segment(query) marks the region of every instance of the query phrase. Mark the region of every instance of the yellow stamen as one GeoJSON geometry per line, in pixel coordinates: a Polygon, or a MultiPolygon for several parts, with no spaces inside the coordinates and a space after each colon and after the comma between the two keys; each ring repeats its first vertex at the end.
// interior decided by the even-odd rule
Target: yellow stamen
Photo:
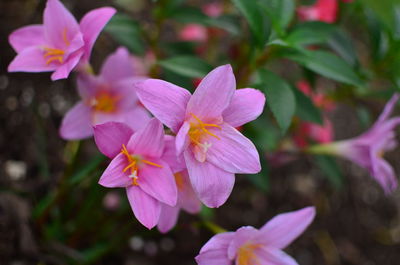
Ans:
{"type": "Polygon", "coordinates": [[[260,247],[260,245],[256,244],[246,244],[239,248],[237,256],[237,264],[240,265],[261,265],[261,264],[258,258],[254,252],[256,249],[260,247]]]}
{"type": "Polygon", "coordinates": [[[174,174],[175,180],[178,190],[182,190],[184,186],[184,182],[182,174],[179,172],[174,174]]]}
{"type": "Polygon", "coordinates": [[[113,112],[116,110],[116,106],[119,99],[119,97],[115,96],[110,93],[106,91],[102,91],[98,93],[93,101],[89,103],[94,108],[98,111],[107,112],[113,112]]]}
{"type": "MultiPolygon", "coordinates": [[[[192,122],[191,125],[191,130],[193,125],[193,133],[198,134],[200,133],[201,134],[205,133],[218,139],[219,140],[221,139],[216,135],[207,130],[206,127],[212,127],[221,129],[221,126],[215,124],[211,124],[203,123],[197,116],[192,113],[191,112],[191,116],[197,121],[197,124],[193,123],[192,122]]],[[[190,136],[190,131],[189,134],[190,136]]]]}
{"type": "Polygon", "coordinates": [[[66,27],[63,31],[62,36],[64,43],[68,46],[70,45],[70,41],[68,39],[67,33],[67,29],[66,27]]]}
{"type": "Polygon", "coordinates": [[[139,166],[142,162],[143,163],[161,168],[163,167],[160,165],[147,160],[141,159],[141,157],[139,156],[132,156],[129,152],[124,144],[122,144],[121,154],[122,153],[127,158],[128,162],[128,166],[127,166],[123,169],[123,173],[130,169],[130,176],[132,179],[132,185],[139,186],[138,179],[138,174],[139,166]]]}
{"type": "Polygon", "coordinates": [[[44,56],[45,59],[47,59],[46,64],[47,65],[54,61],[58,61],[59,63],[63,63],[64,56],[65,52],[63,50],[51,48],[44,47],[45,52],[43,56],[44,56]]]}

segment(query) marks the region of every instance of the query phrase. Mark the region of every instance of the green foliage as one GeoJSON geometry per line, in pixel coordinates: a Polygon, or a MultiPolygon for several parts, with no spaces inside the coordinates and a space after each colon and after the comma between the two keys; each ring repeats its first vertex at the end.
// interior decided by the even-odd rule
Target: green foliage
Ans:
{"type": "Polygon", "coordinates": [[[321,155],[317,155],[319,156],[313,156],[314,160],[317,165],[322,171],[332,185],[336,188],[341,188],[343,184],[343,175],[341,171],[334,158],[333,158],[329,156],[321,155]]]}
{"type": "Polygon", "coordinates": [[[193,78],[197,78],[204,77],[208,72],[212,70],[212,67],[203,60],[197,57],[189,56],[179,56],[163,60],[158,62],[162,67],[183,76],[193,78]]]}
{"type": "Polygon", "coordinates": [[[293,87],[293,91],[295,95],[296,101],[296,115],[297,115],[303,120],[308,121],[322,125],[323,122],[321,112],[314,104],[309,97],[297,89],[293,87]]]}

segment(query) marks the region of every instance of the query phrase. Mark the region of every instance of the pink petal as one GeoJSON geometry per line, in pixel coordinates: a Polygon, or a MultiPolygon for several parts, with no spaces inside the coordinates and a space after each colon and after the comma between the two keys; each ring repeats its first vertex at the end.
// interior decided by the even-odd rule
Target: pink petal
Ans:
{"type": "Polygon", "coordinates": [[[109,113],[98,111],[93,112],[93,124],[100,124],[114,121],[124,123],[130,127],[134,131],[138,131],[144,128],[145,126],[151,119],[148,112],[143,108],[139,106],[133,108],[130,110],[120,111],[109,113]]]}
{"type": "Polygon", "coordinates": [[[395,93],[385,106],[384,110],[383,111],[380,115],[378,119],[375,124],[378,124],[388,119],[396,105],[400,97],[400,95],[399,93],[395,93]]]}
{"type": "Polygon", "coordinates": [[[221,130],[216,132],[220,139],[212,137],[208,138],[212,145],[207,152],[207,161],[224,170],[233,173],[256,173],[260,171],[261,167],[258,153],[253,143],[239,132],[228,124],[225,123],[221,125],[221,130]]]}
{"type": "Polygon", "coordinates": [[[68,77],[70,73],[75,67],[79,62],[83,54],[82,51],[77,51],[77,52],[69,56],[67,60],[61,66],[57,67],[55,72],[51,75],[51,78],[53,81],[61,79],[64,79],[68,77]]]}
{"type": "Polygon", "coordinates": [[[191,184],[187,170],[184,171],[179,173],[181,178],[181,183],[177,184],[178,192],[178,200],[177,204],[181,207],[187,212],[193,214],[200,212],[201,208],[201,203],[193,189],[191,184]]]}
{"type": "Polygon", "coordinates": [[[38,47],[32,47],[23,50],[19,53],[17,55],[8,67],[8,72],[49,72],[55,70],[57,67],[53,64],[47,64],[46,61],[48,61],[44,58],[44,54],[42,49],[38,47]]]}
{"type": "Polygon", "coordinates": [[[11,45],[14,49],[18,53],[25,49],[33,46],[37,46],[42,45],[45,43],[44,36],[44,30],[42,25],[30,25],[18,29],[12,32],[9,36],[9,41],[11,45]]]}
{"type": "Polygon", "coordinates": [[[68,45],[69,41],[73,39],[80,31],[79,26],[77,22],[73,16],[65,7],[59,0],[48,0],[44,12],[43,22],[46,39],[49,44],[53,48],[65,49],[68,45]]]}
{"type": "Polygon", "coordinates": [[[229,260],[227,255],[227,251],[229,244],[234,237],[234,232],[227,232],[225,233],[221,233],[214,236],[204,245],[200,251],[200,254],[196,258],[196,262],[200,265],[230,265],[233,263],[229,260]]]}
{"type": "Polygon", "coordinates": [[[386,194],[390,194],[391,193],[396,189],[398,185],[398,181],[394,171],[392,167],[389,163],[384,160],[379,158],[380,159],[375,159],[377,160],[373,162],[373,177],[380,185],[384,190],[386,194]]]}
{"type": "Polygon", "coordinates": [[[138,183],[142,190],[159,201],[171,206],[175,206],[177,201],[177,189],[174,177],[172,172],[170,168],[163,160],[151,158],[153,159],[149,162],[152,162],[162,166],[161,168],[156,166],[148,165],[143,165],[143,167],[139,168],[139,172],[138,183]]]}
{"type": "Polygon", "coordinates": [[[166,233],[169,231],[176,225],[179,214],[180,208],[176,206],[174,207],[169,206],[165,204],[162,204],[161,208],[161,212],[157,226],[158,230],[162,233],[166,233]]]}
{"type": "Polygon", "coordinates": [[[177,154],[175,146],[175,137],[174,137],[170,135],[165,135],[164,140],[165,145],[164,150],[162,156],[162,160],[164,160],[170,167],[173,173],[183,171],[186,167],[182,156],[177,156],[177,154]]]}
{"type": "Polygon", "coordinates": [[[111,188],[120,187],[127,187],[132,186],[132,180],[129,176],[129,171],[125,172],[122,171],[126,168],[128,164],[127,160],[124,154],[118,154],[111,162],[103,173],[99,181],[99,184],[105,187],[111,188]]]}
{"type": "Polygon", "coordinates": [[[219,118],[223,112],[229,105],[235,91],[236,83],[232,68],[230,65],[224,65],[214,69],[202,80],[189,101],[187,107],[187,114],[193,113],[202,120],[212,118],[219,118]]]}
{"type": "Polygon", "coordinates": [[[78,92],[81,98],[85,101],[89,101],[95,97],[97,92],[97,87],[101,85],[100,81],[96,76],[87,74],[79,73],[77,77],[77,86],[78,92]]]}
{"type": "Polygon", "coordinates": [[[179,130],[176,136],[176,151],[178,156],[180,156],[184,150],[188,147],[190,143],[188,133],[190,128],[190,124],[188,122],[184,122],[180,129],[179,130]]]}
{"type": "Polygon", "coordinates": [[[125,124],[117,122],[110,122],[94,126],[94,138],[97,146],[102,153],[110,158],[113,158],[121,152],[122,144],[126,145],[133,133],[133,131],[130,127],[125,124]]]}
{"type": "Polygon", "coordinates": [[[227,109],[223,110],[223,118],[224,122],[228,123],[233,127],[238,127],[251,121],[256,119],[262,112],[265,104],[265,95],[258,90],[249,88],[242,89],[236,90],[231,102],[227,109]]]}
{"type": "Polygon", "coordinates": [[[190,98],[190,93],[185,89],[164,81],[155,79],[149,79],[145,81],[135,84],[137,95],[142,103],[151,113],[174,132],[177,133],[185,118],[186,105],[190,98]]]}
{"type": "Polygon", "coordinates": [[[201,253],[197,256],[195,258],[198,265],[232,265],[232,262],[226,256],[226,250],[210,250],[212,251],[207,251],[203,253],[201,253]]]}
{"type": "Polygon", "coordinates": [[[60,134],[63,139],[72,140],[82,139],[92,136],[93,132],[91,121],[91,109],[87,106],[81,102],[80,102],[67,112],[62,121],[60,130],[60,134]]]}
{"type": "Polygon", "coordinates": [[[128,198],[132,209],[135,216],[138,220],[142,224],[149,229],[153,228],[158,222],[161,210],[161,203],[152,197],[147,194],[138,187],[136,186],[131,186],[126,189],[128,198]]]}
{"type": "Polygon", "coordinates": [[[315,207],[307,207],[300,210],[295,211],[278,215],[265,224],[260,230],[261,233],[257,241],[264,245],[269,246],[280,249],[286,248],[291,242],[301,235],[304,231],[310,224],[313,220],[315,216],[315,207]]]}
{"type": "Polygon", "coordinates": [[[157,119],[153,118],[148,122],[144,128],[138,131],[133,135],[128,143],[127,148],[133,153],[151,157],[156,158],[160,157],[164,149],[164,132],[162,124],[157,119]]]}
{"type": "Polygon", "coordinates": [[[84,53],[84,58],[82,59],[88,60],[90,56],[92,48],[97,38],[102,30],[116,12],[115,8],[107,7],[95,9],[89,12],[81,19],[80,24],[80,29],[84,37],[85,44],[84,53]]]}
{"type": "Polygon", "coordinates": [[[218,207],[225,203],[229,196],[233,188],[235,180],[234,174],[230,173],[219,168],[208,162],[198,162],[194,157],[192,152],[188,149],[184,154],[185,159],[188,170],[191,183],[193,188],[197,194],[200,200],[207,206],[211,208],[218,207]]]}
{"type": "Polygon", "coordinates": [[[135,76],[134,62],[131,57],[128,50],[124,47],[119,47],[115,52],[108,56],[103,64],[101,69],[100,74],[107,82],[114,83],[126,78],[129,78],[135,76]]]}
{"type": "Polygon", "coordinates": [[[255,250],[255,254],[260,264],[281,265],[298,265],[298,264],[292,257],[288,255],[284,252],[279,249],[276,249],[272,247],[266,247],[258,248],[255,250]]]}
{"type": "Polygon", "coordinates": [[[245,226],[240,228],[235,232],[234,238],[231,241],[228,248],[228,258],[232,260],[237,256],[238,249],[249,242],[254,237],[259,234],[259,231],[253,227],[249,226],[245,226]]]}

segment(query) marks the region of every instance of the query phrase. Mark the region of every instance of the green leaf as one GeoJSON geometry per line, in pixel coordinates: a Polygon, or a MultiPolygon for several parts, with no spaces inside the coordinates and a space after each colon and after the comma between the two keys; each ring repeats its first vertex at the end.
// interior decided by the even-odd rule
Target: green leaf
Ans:
{"type": "Polygon", "coordinates": [[[304,50],[302,51],[294,51],[287,53],[284,56],[292,60],[297,62],[310,70],[315,72],[323,76],[337,81],[356,86],[363,86],[363,82],[360,78],[349,65],[342,59],[334,54],[323,51],[312,51],[304,50]]]}
{"type": "Polygon", "coordinates": [[[173,18],[177,21],[183,23],[193,23],[206,25],[209,19],[209,17],[204,14],[200,9],[193,7],[183,6],[176,10],[171,16],[173,18]]]}
{"type": "Polygon", "coordinates": [[[274,29],[278,32],[280,36],[286,29],[292,20],[294,15],[295,9],[295,2],[292,0],[262,0],[261,3],[264,6],[267,13],[271,18],[274,29]]]}
{"type": "Polygon", "coordinates": [[[325,174],[325,175],[331,183],[335,188],[341,188],[343,184],[343,175],[341,171],[334,158],[329,156],[321,155],[317,155],[319,156],[313,156],[314,160],[318,166],[325,174]]]}
{"type": "Polygon", "coordinates": [[[197,57],[187,56],[179,56],[164,60],[158,62],[160,66],[171,71],[186,77],[194,78],[198,78],[203,77],[212,70],[211,66],[203,60],[197,57]]]}
{"type": "Polygon", "coordinates": [[[294,88],[293,91],[295,95],[296,99],[296,114],[303,120],[308,121],[319,124],[323,124],[322,116],[320,111],[314,104],[308,96],[307,96],[296,88],[294,88]]]}
{"type": "Polygon", "coordinates": [[[259,46],[263,46],[267,40],[269,35],[269,28],[267,24],[267,20],[264,18],[259,5],[258,6],[258,1],[240,0],[231,0],[237,8],[243,15],[246,19],[252,32],[256,39],[259,46]]]}
{"type": "Polygon", "coordinates": [[[224,15],[214,18],[209,18],[206,25],[219,28],[224,30],[228,32],[233,35],[239,35],[240,33],[240,24],[239,24],[236,16],[228,15],[224,15]]]}
{"type": "Polygon", "coordinates": [[[296,99],[294,94],[289,84],[278,76],[273,73],[263,69],[259,70],[259,75],[262,82],[262,88],[266,96],[268,105],[272,112],[278,124],[281,129],[283,134],[286,132],[292,121],[292,118],[295,112],[296,106],[296,99]]]}
{"type": "Polygon", "coordinates": [[[358,60],[356,51],[352,42],[348,34],[342,30],[338,29],[336,29],[333,33],[328,41],[329,46],[336,52],[348,63],[353,66],[357,66],[358,64],[358,60]]]}
{"type": "Polygon", "coordinates": [[[107,158],[103,155],[100,154],[95,156],[90,160],[85,163],[83,167],[78,170],[75,174],[68,178],[68,181],[69,185],[75,185],[79,183],[83,180],[92,172],[97,169],[97,167],[107,158]]]}
{"type": "Polygon", "coordinates": [[[369,7],[380,19],[392,33],[397,38],[398,38],[400,34],[398,31],[398,11],[400,7],[400,1],[398,0],[361,0],[365,6],[369,7]]]}
{"type": "Polygon", "coordinates": [[[144,54],[145,50],[144,46],[144,42],[141,33],[140,28],[138,23],[128,16],[124,15],[116,14],[107,25],[104,30],[109,33],[117,42],[127,47],[133,52],[137,54],[144,54]]]}
{"type": "Polygon", "coordinates": [[[320,22],[315,21],[311,22],[306,22],[299,25],[292,31],[289,34],[285,40],[289,43],[294,47],[301,47],[306,45],[317,44],[321,44],[327,42],[329,38],[332,34],[335,27],[331,24],[320,22]]]}

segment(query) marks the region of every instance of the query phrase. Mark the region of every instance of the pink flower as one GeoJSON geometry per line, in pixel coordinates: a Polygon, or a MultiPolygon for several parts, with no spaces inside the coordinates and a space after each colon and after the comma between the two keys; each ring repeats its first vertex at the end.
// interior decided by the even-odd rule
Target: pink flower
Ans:
{"type": "Polygon", "coordinates": [[[9,41],[11,45],[17,53],[16,57],[10,64],[8,68],[9,72],[55,72],[51,75],[52,80],[67,78],[69,74],[79,63],[86,64],[89,59],[92,48],[100,32],[116,11],[112,8],[106,7],[93,10],[85,15],[79,24],[68,10],[62,4],[59,0],[48,0],[44,13],[43,20],[43,25],[29,25],[12,32],[9,37],[9,41]]]}
{"type": "Polygon", "coordinates": [[[387,104],[378,119],[372,127],[361,135],[352,139],[344,140],[328,144],[311,147],[310,150],[316,153],[323,153],[336,155],[346,158],[360,166],[368,170],[373,177],[381,186],[387,194],[391,192],[397,188],[398,183],[393,169],[387,161],[383,159],[384,152],[394,149],[397,145],[395,130],[396,126],[400,123],[400,117],[389,118],[390,115],[398,100],[399,100],[400,94],[395,94],[387,104]]]}
{"type": "Polygon", "coordinates": [[[337,0],[317,0],[315,4],[311,6],[303,6],[298,8],[297,11],[298,14],[300,19],[304,21],[322,21],[328,23],[334,23],[335,21],[337,16],[338,6],[337,0]]]}
{"type": "Polygon", "coordinates": [[[332,142],[333,138],[333,128],[332,124],[329,120],[325,118],[323,125],[316,124],[309,122],[301,122],[294,135],[294,140],[297,146],[303,148],[309,145],[310,140],[315,143],[327,143],[332,142]]]}
{"type": "Polygon", "coordinates": [[[305,230],[313,220],[315,216],[315,207],[308,207],[297,211],[281,214],[275,217],[267,223],[259,230],[249,226],[242,227],[235,232],[227,232],[218,234],[211,238],[202,248],[196,260],[199,265],[256,265],[260,264],[293,265],[299,264],[294,259],[281,250],[285,248],[305,230]]]}
{"type": "Polygon", "coordinates": [[[164,133],[162,124],[157,119],[152,119],[144,128],[133,134],[132,130],[126,125],[122,123],[112,122],[102,124],[94,127],[94,134],[96,143],[100,151],[105,155],[112,159],[112,161],[104,172],[99,181],[100,185],[111,188],[120,187],[126,188],[128,198],[134,214],[139,221],[145,226],[150,229],[155,226],[158,222],[161,211],[161,202],[171,206],[175,206],[177,201],[177,190],[173,174],[168,164],[162,158],[164,147],[164,133]]]}
{"type": "Polygon", "coordinates": [[[223,12],[223,7],[222,3],[213,2],[211,3],[204,5],[202,9],[204,14],[205,14],[210,17],[219,17],[223,12]]]}
{"type": "Polygon", "coordinates": [[[189,24],[185,26],[184,26],[179,33],[179,39],[183,40],[184,41],[203,42],[207,41],[208,37],[207,29],[203,26],[198,24],[189,24]]]}
{"type": "Polygon", "coordinates": [[[137,94],[141,102],[156,117],[176,134],[176,147],[178,156],[183,155],[192,185],[200,200],[209,207],[218,207],[226,201],[232,190],[235,180],[234,173],[258,173],[261,168],[258,153],[253,143],[234,128],[256,119],[261,114],[265,101],[265,97],[260,91],[249,88],[235,90],[236,82],[230,65],[224,65],[213,70],[200,83],[193,95],[185,89],[161,80],[151,79],[136,84],[137,94]]]}
{"type": "Polygon", "coordinates": [[[124,48],[119,48],[116,52],[110,55],[105,61],[98,76],[83,74],[78,75],[78,88],[81,99],[64,117],[60,130],[61,137],[65,139],[82,139],[93,135],[93,125],[99,124],[111,121],[123,122],[130,125],[135,131],[143,127],[150,119],[148,112],[141,106],[140,106],[133,86],[134,82],[140,81],[145,79],[142,64],[138,58],[130,56],[128,51],[124,48]]]}
{"type": "Polygon", "coordinates": [[[143,104],[156,117],[176,134],[176,147],[178,156],[183,154],[188,171],[191,183],[200,200],[209,207],[218,207],[226,201],[232,191],[235,173],[256,173],[260,171],[259,155],[253,143],[234,128],[257,118],[262,112],[266,98],[260,91],[250,88],[235,90],[236,82],[230,65],[224,65],[213,70],[200,83],[193,95],[185,89],[161,80],[151,79],[136,84],[138,97],[143,104]]]}

